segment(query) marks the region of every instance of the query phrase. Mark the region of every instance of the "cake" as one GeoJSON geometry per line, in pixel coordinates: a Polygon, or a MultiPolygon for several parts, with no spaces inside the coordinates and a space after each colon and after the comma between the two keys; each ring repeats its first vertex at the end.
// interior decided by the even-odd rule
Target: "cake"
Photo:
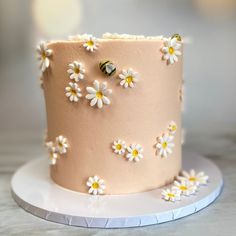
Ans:
{"type": "Polygon", "coordinates": [[[44,93],[47,118],[47,134],[45,140],[45,145],[49,153],[50,169],[50,176],[55,183],[67,189],[88,194],[126,194],[143,192],[162,187],[173,182],[181,170],[181,117],[183,74],[183,65],[182,56],[183,42],[180,36],[176,34],[170,37],[152,37],[112,34],[107,33],[98,39],[89,34],[79,35],[64,41],[41,42],[37,49],[39,56],[42,73],[40,80],[44,93]]]}

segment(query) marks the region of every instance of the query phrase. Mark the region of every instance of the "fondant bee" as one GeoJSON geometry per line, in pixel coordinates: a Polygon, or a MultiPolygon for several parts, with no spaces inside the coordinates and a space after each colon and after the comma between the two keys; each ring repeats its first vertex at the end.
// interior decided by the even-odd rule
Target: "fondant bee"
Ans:
{"type": "Polygon", "coordinates": [[[114,75],[116,71],[116,67],[115,66],[112,62],[108,60],[103,60],[105,61],[101,61],[99,64],[99,67],[102,72],[106,75],[110,76],[114,75]]]}
{"type": "Polygon", "coordinates": [[[172,37],[172,39],[175,38],[178,40],[176,41],[182,41],[182,39],[180,35],[176,33],[177,34],[172,35],[171,39],[172,37]]]}

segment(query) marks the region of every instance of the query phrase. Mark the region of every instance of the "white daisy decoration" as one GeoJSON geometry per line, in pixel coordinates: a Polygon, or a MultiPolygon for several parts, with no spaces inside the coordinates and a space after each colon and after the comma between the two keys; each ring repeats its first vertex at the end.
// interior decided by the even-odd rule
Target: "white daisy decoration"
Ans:
{"type": "Polygon", "coordinates": [[[120,84],[122,86],[125,88],[129,88],[127,87],[133,88],[135,87],[135,83],[138,82],[139,78],[138,77],[138,73],[134,71],[132,71],[134,70],[130,68],[126,70],[122,70],[122,72],[123,73],[119,74],[119,78],[121,79],[120,84]]]}
{"type": "Polygon", "coordinates": [[[172,120],[169,124],[168,129],[170,134],[173,135],[176,133],[177,129],[177,124],[173,121],[172,120]]]}
{"type": "Polygon", "coordinates": [[[96,79],[93,83],[94,87],[87,87],[86,89],[88,93],[86,96],[86,99],[91,100],[90,102],[90,106],[93,106],[97,104],[98,109],[103,107],[103,104],[109,105],[110,104],[110,100],[108,97],[108,95],[112,93],[112,90],[107,88],[107,84],[106,82],[102,82],[101,85],[96,79]]]}
{"type": "Polygon", "coordinates": [[[158,138],[158,143],[156,145],[156,149],[159,151],[159,155],[162,157],[166,157],[164,158],[168,157],[168,155],[172,153],[172,148],[174,147],[174,143],[173,142],[174,136],[170,135],[167,133],[164,134],[158,138]]]}
{"type": "Polygon", "coordinates": [[[38,54],[38,59],[40,62],[40,68],[43,73],[49,66],[50,64],[50,62],[49,58],[52,54],[52,50],[48,48],[46,43],[42,41],[43,42],[40,42],[36,49],[38,54]]]}
{"type": "Polygon", "coordinates": [[[66,98],[67,96],[68,98],[71,102],[78,102],[80,97],[82,97],[81,90],[78,85],[79,84],[71,82],[70,81],[69,86],[68,85],[65,89],[66,98]]]}
{"type": "Polygon", "coordinates": [[[163,199],[167,201],[173,202],[178,201],[181,199],[181,191],[176,189],[177,190],[171,189],[163,189],[161,193],[163,199]]]}
{"type": "Polygon", "coordinates": [[[89,188],[88,193],[91,194],[95,195],[100,194],[104,194],[104,191],[106,187],[105,184],[104,180],[98,177],[99,176],[95,176],[93,177],[89,177],[89,178],[87,182],[88,183],[86,183],[89,188]]]}
{"type": "Polygon", "coordinates": [[[90,35],[85,35],[88,37],[84,37],[84,42],[83,47],[88,51],[92,52],[96,50],[97,50],[98,46],[98,41],[94,36],[90,35]]]}
{"type": "Polygon", "coordinates": [[[181,181],[183,180],[184,181],[188,181],[194,185],[198,186],[202,185],[206,185],[208,182],[209,176],[205,175],[205,173],[203,172],[196,173],[195,170],[191,169],[189,172],[185,171],[183,171],[181,172],[181,176],[178,176],[177,179],[181,181]]]}
{"type": "Polygon", "coordinates": [[[123,141],[119,139],[119,140],[113,142],[112,149],[115,151],[113,152],[119,155],[123,155],[125,153],[126,147],[125,141],[123,141]]]}
{"type": "Polygon", "coordinates": [[[68,142],[66,138],[64,136],[60,135],[61,136],[56,137],[56,148],[57,152],[59,152],[61,154],[65,154],[67,152],[68,146],[69,148],[68,142]]]}
{"type": "Polygon", "coordinates": [[[49,141],[51,142],[47,142],[46,145],[46,147],[48,151],[49,155],[49,164],[51,165],[55,165],[57,161],[58,157],[57,151],[55,146],[54,146],[53,142],[49,141]]]}
{"type": "Polygon", "coordinates": [[[68,65],[69,69],[67,71],[69,75],[70,79],[75,80],[73,81],[78,82],[80,80],[84,79],[84,76],[85,70],[82,64],[83,63],[81,63],[77,61],[73,61],[73,63],[71,63],[68,65]]]}
{"type": "Polygon", "coordinates": [[[181,54],[181,51],[179,49],[181,48],[181,44],[179,43],[178,42],[176,37],[172,38],[164,38],[164,46],[161,50],[164,54],[162,58],[167,61],[168,64],[173,64],[178,61],[178,56],[182,55],[181,54]]]}
{"type": "Polygon", "coordinates": [[[191,182],[187,181],[183,181],[177,182],[179,181],[174,181],[174,185],[173,188],[172,186],[173,190],[177,190],[181,191],[181,194],[187,196],[191,195],[195,193],[197,189],[197,186],[192,184],[191,182]]]}
{"type": "Polygon", "coordinates": [[[134,161],[136,162],[141,161],[139,160],[143,158],[143,149],[141,145],[137,144],[132,144],[128,147],[127,148],[128,153],[126,154],[126,158],[130,161],[134,161]]]}

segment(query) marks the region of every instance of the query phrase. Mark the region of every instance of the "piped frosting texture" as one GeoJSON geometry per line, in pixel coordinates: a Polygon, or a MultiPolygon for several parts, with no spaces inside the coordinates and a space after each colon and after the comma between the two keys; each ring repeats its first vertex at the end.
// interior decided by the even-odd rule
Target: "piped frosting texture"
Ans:
{"type": "MultiPolygon", "coordinates": [[[[107,39],[125,39],[142,40],[144,39],[149,40],[162,40],[164,37],[162,35],[156,36],[152,36],[136,35],[126,34],[110,33],[106,32],[108,33],[104,33],[101,38],[98,38],[98,40],[107,39]]],[[[91,34],[77,34],[79,35],[69,36],[69,40],[76,41],[82,41],[90,35],[91,34]]]]}

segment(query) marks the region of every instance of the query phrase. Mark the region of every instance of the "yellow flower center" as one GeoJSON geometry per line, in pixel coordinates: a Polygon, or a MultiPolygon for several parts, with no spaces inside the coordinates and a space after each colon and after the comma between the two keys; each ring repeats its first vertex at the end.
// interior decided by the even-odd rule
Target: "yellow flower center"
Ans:
{"type": "Polygon", "coordinates": [[[126,79],[126,81],[129,85],[132,81],[133,83],[133,77],[131,76],[127,76],[126,79]]]}
{"type": "MultiPolygon", "coordinates": [[[[71,91],[70,91],[72,96],[77,96],[77,93],[75,89],[71,89],[71,91]]],[[[59,146],[62,145],[60,142],[59,146]]]]}
{"type": "Polygon", "coordinates": [[[189,181],[191,181],[195,182],[197,180],[196,177],[191,177],[190,176],[189,181]]]}
{"type": "Polygon", "coordinates": [[[74,71],[74,73],[79,74],[80,73],[80,69],[79,68],[75,68],[74,71]]]}
{"type": "Polygon", "coordinates": [[[99,183],[98,182],[94,182],[92,185],[92,186],[94,189],[98,189],[99,187],[99,183]]]}
{"type": "Polygon", "coordinates": [[[42,59],[45,59],[47,57],[45,52],[43,51],[41,54],[42,59]]]}
{"type": "Polygon", "coordinates": [[[185,186],[180,186],[180,188],[179,186],[180,190],[185,191],[187,190],[187,187],[185,186]]]}
{"type": "Polygon", "coordinates": [[[175,194],[171,193],[168,193],[167,196],[170,197],[175,197],[175,194]]]}
{"type": "Polygon", "coordinates": [[[88,40],[90,41],[87,41],[87,45],[91,47],[92,46],[94,46],[94,42],[92,40],[88,40]]]}
{"type": "Polygon", "coordinates": [[[134,150],[133,150],[132,154],[135,158],[138,154],[138,151],[136,149],[134,150]]]}
{"type": "Polygon", "coordinates": [[[167,148],[168,144],[166,141],[162,143],[162,148],[165,149],[167,148]]]}
{"type": "Polygon", "coordinates": [[[174,54],[174,50],[175,51],[173,47],[169,47],[169,54],[174,54]]]}
{"type": "Polygon", "coordinates": [[[171,128],[172,131],[176,131],[177,130],[177,126],[176,125],[172,125],[171,128]]]}
{"type": "Polygon", "coordinates": [[[97,93],[96,91],[96,96],[99,100],[100,99],[103,97],[103,93],[99,91],[97,93]]]}
{"type": "Polygon", "coordinates": [[[117,150],[121,150],[122,149],[122,145],[121,144],[117,144],[116,147],[117,150]]]}

